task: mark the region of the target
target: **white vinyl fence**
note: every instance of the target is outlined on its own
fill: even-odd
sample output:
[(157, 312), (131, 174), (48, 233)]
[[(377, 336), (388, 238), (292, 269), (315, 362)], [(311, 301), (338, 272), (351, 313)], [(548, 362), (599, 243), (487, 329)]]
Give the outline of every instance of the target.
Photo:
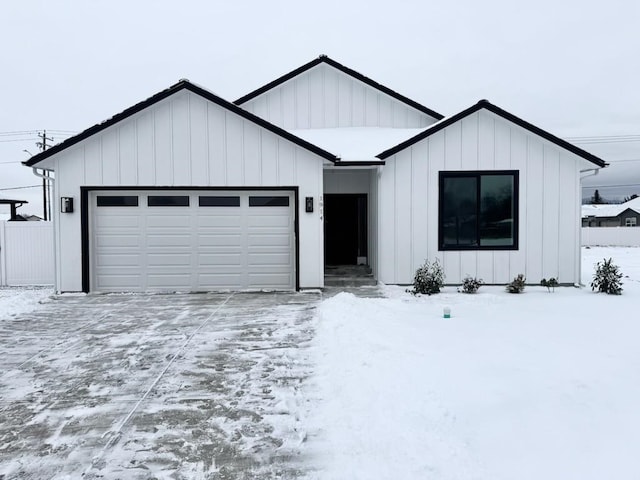
[(10, 222), (0, 221), (0, 286), (53, 285), (54, 281), (54, 242), (52, 222)]
[(582, 246), (640, 246), (640, 227), (582, 227)]

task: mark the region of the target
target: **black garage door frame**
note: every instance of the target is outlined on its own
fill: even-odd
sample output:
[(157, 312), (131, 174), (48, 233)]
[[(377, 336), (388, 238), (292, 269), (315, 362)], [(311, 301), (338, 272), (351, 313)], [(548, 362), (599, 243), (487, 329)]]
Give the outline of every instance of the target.
[(279, 186), (275, 187), (255, 186), (230, 187), (232, 186), (216, 187), (188, 186), (138, 186), (134, 185), (126, 186), (84, 186), (80, 187), (81, 204), (80, 208), (81, 220), (81, 247), (82, 291), (88, 294), (91, 290), (90, 253), (89, 214), (90, 209), (89, 202), (89, 193), (93, 191), (131, 191), (135, 190), (144, 191), (209, 191), (213, 192), (220, 191), (281, 191), (294, 192), (294, 210), (295, 280), (295, 288), (298, 292), (300, 288), (299, 259), (300, 252), (299, 245), (299, 186)]

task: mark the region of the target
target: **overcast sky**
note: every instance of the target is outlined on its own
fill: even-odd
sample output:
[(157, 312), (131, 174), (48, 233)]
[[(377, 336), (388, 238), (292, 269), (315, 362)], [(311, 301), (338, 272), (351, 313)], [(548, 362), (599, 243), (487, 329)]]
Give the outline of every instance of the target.
[(37, 151), (35, 134), (10, 135), (18, 131), (54, 130), (54, 143), (91, 126), (187, 77), (230, 101), (325, 53), (334, 59), (444, 115), (452, 115), (483, 98), (560, 137), (606, 137), (603, 143), (576, 144), (613, 164), (588, 185), (634, 185), (622, 190), (640, 193), (640, 3), (635, 0), (584, 1), (538, 0), (529, 2), (485, 0), (442, 1), (420, 0), (225, 1), (185, 0), (177, 1), (153, 0), (5, 0), (0, 15), (0, 197), (25, 199), (32, 203), (21, 211), (41, 214), (41, 189), (2, 190), (40, 183), (37, 177), (18, 163)]

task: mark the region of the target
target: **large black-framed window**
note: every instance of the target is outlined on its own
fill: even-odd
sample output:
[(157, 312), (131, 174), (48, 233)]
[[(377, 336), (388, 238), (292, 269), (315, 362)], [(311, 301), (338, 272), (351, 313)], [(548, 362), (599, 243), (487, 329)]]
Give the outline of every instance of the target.
[(439, 176), (439, 250), (518, 250), (518, 171), (509, 170), (507, 171), (440, 171)]

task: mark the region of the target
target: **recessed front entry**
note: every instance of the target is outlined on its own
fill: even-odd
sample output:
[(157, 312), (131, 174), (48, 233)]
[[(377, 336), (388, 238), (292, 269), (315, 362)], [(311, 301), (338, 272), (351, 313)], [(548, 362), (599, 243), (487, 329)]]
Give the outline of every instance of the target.
[(325, 194), (324, 202), (325, 252), (325, 265), (355, 265), (359, 263), (366, 263), (367, 251), (367, 194)]

